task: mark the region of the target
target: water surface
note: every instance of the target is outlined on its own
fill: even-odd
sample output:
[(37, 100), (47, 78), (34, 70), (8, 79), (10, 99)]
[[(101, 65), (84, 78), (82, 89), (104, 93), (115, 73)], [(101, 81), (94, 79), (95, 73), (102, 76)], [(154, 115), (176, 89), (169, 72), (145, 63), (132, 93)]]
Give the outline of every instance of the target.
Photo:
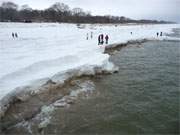
[(110, 134), (175, 134), (179, 134), (179, 102), (180, 72), (180, 42), (154, 41), (152, 42), (148, 42), (141, 45), (132, 45), (124, 48), (114, 54), (110, 60), (120, 67), (119, 73), (111, 75), (103, 76), (102, 79), (95, 79), (96, 91), (89, 99), (79, 99), (76, 104), (67, 109), (60, 109), (55, 112), (50, 125), (45, 129), (45, 133), (68, 134)]

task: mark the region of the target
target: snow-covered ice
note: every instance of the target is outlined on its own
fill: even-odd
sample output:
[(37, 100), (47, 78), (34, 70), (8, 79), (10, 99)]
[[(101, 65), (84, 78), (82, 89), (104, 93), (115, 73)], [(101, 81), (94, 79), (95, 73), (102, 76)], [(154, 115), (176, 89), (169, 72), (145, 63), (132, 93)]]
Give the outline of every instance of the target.
[[(151, 39), (156, 39), (156, 32), (171, 33), (173, 28), (180, 28), (180, 24), (156, 25), (118, 25), (116, 28), (115, 25), (102, 25), (98, 24), (94, 25), (87, 24), (84, 29), (79, 29), (76, 24), (43, 23), (34, 23), (30, 24), (18, 23), (0, 23), (0, 100), (9, 93), (18, 87), (29, 85), (33, 85), (33, 83), (44, 79), (48, 79), (70, 70), (76, 69), (80, 67), (100, 67), (110, 65), (112, 66), (108, 68), (114, 68), (108, 61), (109, 55), (103, 53), (105, 46), (98, 46), (97, 39), (98, 35), (102, 33), (104, 34), (108, 34), (110, 38), (109, 44), (125, 43), (130, 40)], [(91, 32), (93, 32), (93, 39), (86, 40), (87, 33), (89, 33), (89, 37)], [(17, 32), (19, 37), (17, 38), (12, 38), (12, 32)], [(165, 35), (159, 39), (169, 38), (165, 36)], [(130, 32), (134, 33), (131, 36)]]

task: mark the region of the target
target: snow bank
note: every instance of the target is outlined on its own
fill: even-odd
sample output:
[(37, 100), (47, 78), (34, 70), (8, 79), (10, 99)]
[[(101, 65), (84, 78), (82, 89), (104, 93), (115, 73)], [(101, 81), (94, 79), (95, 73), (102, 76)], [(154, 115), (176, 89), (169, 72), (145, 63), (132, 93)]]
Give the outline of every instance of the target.
[[(106, 47), (97, 45), (97, 38), (100, 33), (108, 34), (110, 38), (109, 44), (126, 43), (130, 40), (151, 39), (157, 39), (156, 32), (171, 33), (173, 28), (180, 28), (180, 25), (176, 24), (166, 25), (125, 25), (123, 26), (119, 25), (116, 27), (113, 25), (85, 25), (86, 28), (80, 29), (74, 24), (43, 23), (21, 24), (23, 23), (0, 23), (0, 111), (5, 109), (8, 102), (11, 101), (13, 96), (15, 96), (23, 91), (33, 91), (33, 89), (36, 89), (51, 79), (55, 82), (63, 83), (67, 78), (74, 76), (79, 76), (85, 74), (89, 75), (98, 73), (103, 72), (109, 72), (117, 70), (113, 64), (109, 62), (109, 55), (103, 53)], [(19, 38), (12, 38), (11, 33), (17, 31)], [(22, 96), (22, 100), (31, 93), (26, 92), (27, 93)], [(164, 35), (164, 36), (158, 39), (162, 40), (164, 39), (168, 39), (168, 37)], [(87, 33), (89, 33), (89, 40), (86, 40)], [(93, 37), (91, 40), (90, 35), (91, 32), (93, 32)]]

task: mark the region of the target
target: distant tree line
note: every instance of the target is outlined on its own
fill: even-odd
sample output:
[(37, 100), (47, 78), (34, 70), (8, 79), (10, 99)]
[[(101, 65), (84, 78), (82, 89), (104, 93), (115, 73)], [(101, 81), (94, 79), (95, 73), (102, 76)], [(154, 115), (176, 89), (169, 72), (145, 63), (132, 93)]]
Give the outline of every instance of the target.
[(109, 16), (111, 15), (103, 16), (92, 16), (90, 11), (85, 11), (81, 8), (77, 8), (69, 9), (71, 8), (67, 5), (66, 4), (57, 2), (48, 8), (43, 10), (39, 10), (33, 9), (27, 5), (23, 5), (20, 7), (16, 4), (12, 2), (3, 2), (0, 7), (0, 21), (3, 22), (24, 22), (28, 23), (33, 22), (56, 22), (75, 23), (168, 23), (168, 22), (152, 20), (135, 20), (131, 19), (121, 16), (122, 17), (116, 16)]

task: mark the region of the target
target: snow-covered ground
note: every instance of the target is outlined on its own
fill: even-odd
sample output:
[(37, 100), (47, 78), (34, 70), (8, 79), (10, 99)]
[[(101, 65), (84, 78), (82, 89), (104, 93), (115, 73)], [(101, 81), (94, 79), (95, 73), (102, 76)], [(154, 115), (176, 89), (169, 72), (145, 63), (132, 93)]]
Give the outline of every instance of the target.
[[(180, 28), (180, 24), (160, 25), (118, 25), (116, 28), (115, 25), (86, 25), (85, 29), (80, 29), (74, 24), (43, 23), (21, 24), (23, 23), (0, 23), (0, 100), (9, 93), (16, 88), (27, 85), (31, 85), (36, 82), (40, 84), (39, 81), (45, 79), (52, 78), (58, 74), (65, 73), (66, 71), (76, 69), (84, 66), (86, 70), (89, 67), (98, 67), (110, 65), (109, 69), (114, 67), (108, 62), (109, 56), (108, 54), (103, 54), (104, 46), (98, 46), (97, 39), (98, 35), (102, 33), (104, 34), (108, 34), (110, 38), (109, 44), (121, 43), (125, 43), (130, 40), (136, 40), (145, 38), (150, 39), (156, 39), (156, 32), (171, 33), (173, 28)], [(89, 37), (91, 32), (93, 32), (93, 39), (86, 40), (87, 33), (89, 33)], [(12, 38), (12, 32), (17, 32), (19, 37), (17, 38)], [(167, 38), (165, 34), (161, 39)], [(134, 32), (131, 36), (130, 32)]]

